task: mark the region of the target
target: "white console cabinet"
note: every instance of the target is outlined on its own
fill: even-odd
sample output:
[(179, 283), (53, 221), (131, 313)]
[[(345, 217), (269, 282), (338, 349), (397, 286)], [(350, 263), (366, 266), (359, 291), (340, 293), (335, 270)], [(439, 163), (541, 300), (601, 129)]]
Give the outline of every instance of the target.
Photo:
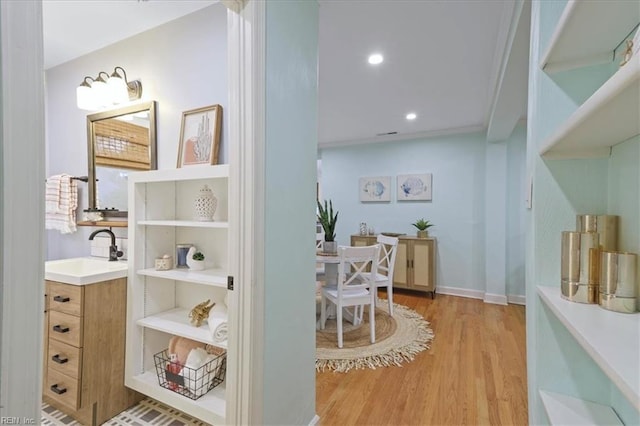
[[(225, 424), (228, 405), (233, 404), (226, 392), (226, 383), (233, 379), (227, 370), (226, 381), (198, 399), (192, 400), (160, 386), (154, 364), (154, 354), (166, 349), (172, 334), (226, 348), (235, 343), (235, 333), (230, 328), (228, 339), (224, 344), (214, 343), (206, 321), (198, 328), (189, 323), (188, 313), (195, 305), (208, 299), (219, 304), (224, 303), (227, 288), (229, 240), (229, 205), (228, 198), (229, 165), (211, 166), (193, 166), (171, 170), (131, 173), (129, 177), (129, 277), (125, 382), (126, 386), (211, 424)], [(155, 259), (166, 254), (172, 256), (174, 267), (176, 262), (176, 244), (191, 243), (205, 254), (206, 270), (192, 272), (188, 269), (155, 270)], [(211, 188), (218, 201), (213, 221), (194, 221), (194, 201), (205, 184)]]

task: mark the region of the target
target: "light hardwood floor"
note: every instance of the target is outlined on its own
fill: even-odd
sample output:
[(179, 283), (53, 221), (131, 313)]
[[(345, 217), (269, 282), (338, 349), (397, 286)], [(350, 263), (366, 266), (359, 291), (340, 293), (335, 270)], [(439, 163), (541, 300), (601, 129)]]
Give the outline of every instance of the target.
[(319, 372), (316, 378), (316, 411), (320, 418), (320, 425), (527, 425), (527, 401), (525, 323), (525, 307), (517, 305), (502, 306), (485, 303), (479, 300), (437, 294), (434, 300), (425, 294), (399, 290), (394, 293), (394, 301), (417, 311), (430, 322), (435, 335), (430, 349), (418, 355), (415, 360), (400, 367), (392, 367), (352, 371), (347, 373)]

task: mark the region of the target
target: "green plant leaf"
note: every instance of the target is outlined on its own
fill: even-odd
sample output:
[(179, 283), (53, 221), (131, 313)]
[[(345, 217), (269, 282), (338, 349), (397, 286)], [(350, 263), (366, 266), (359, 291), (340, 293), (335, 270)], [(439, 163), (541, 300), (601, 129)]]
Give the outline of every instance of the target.
[(331, 200), (324, 200), (324, 205), (317, 199), (318, 212), (317, 216), (318, 220), (323, 228), (325, 236), (325, 241), (335, 241), (335, 228), (338, 216), (338, 212), (337, 211), (334, 213), (332, 202)]

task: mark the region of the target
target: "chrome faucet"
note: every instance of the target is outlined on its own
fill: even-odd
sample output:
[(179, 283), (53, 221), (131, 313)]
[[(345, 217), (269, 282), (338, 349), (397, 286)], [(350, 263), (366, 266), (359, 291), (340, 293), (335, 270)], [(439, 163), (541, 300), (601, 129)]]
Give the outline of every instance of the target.
[(105, 232), (109, 234), (111, 238), (111, 244), (109, 248), (109, 261), (117, 261), (119, 257), (123, 256), (123, 252), (117, 249), (116, 240), (115, 234), (111, 230), (104, 228), (106, 229), (100, 229), (93, 232), (91, 234), (89, 237), (89, 240), (93, 240), (95, 236), (99, 233)]

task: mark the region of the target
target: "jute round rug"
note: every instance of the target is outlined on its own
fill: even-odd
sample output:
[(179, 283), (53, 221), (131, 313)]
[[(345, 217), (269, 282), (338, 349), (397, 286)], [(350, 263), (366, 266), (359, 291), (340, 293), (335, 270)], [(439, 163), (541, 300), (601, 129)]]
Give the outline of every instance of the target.
[(403, 362), (411, 362), (417, 354), (429, 348), (434, 335), (427, 321), (415, 311), (403, 305), (394, 304), (394, 317), (390, 316), (388, 312), (388, 304), (386, 300), (379, 300), (375, 314), (376, 342), (371, 345), (369, 332), (368, 309), (364, 312), (362, 324), (355, 326), (344, 319), (343, 324), (343, 334), (344, 342), (342, 350), (337, 345), (336, 319), (327, 320), (325, 330), (316, 330), (316, 371), (332, 370), (336, 372), (347, 372), (352, 369), (358, 369), (384, 367), (395, 365), (400, 367)]

